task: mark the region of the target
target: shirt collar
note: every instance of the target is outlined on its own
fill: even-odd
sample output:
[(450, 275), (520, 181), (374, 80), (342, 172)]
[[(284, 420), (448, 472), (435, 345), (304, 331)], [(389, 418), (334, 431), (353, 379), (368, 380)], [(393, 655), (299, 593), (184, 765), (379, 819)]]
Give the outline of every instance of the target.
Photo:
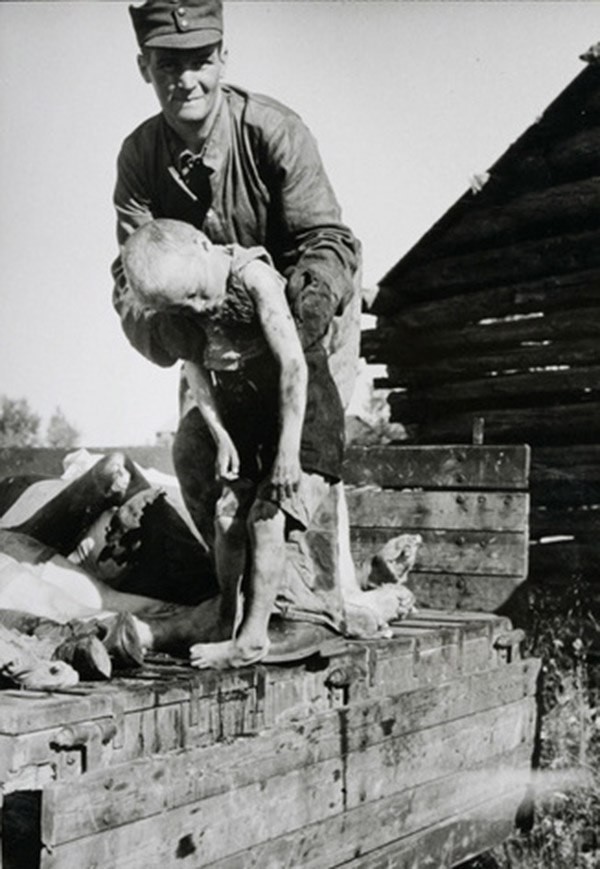
[(187, 148), (178, 134), (165, 120), (164, 124), (169, 151), (174, 165), (181, 176), (184, 180), (199, 161), (214, 171), (220, 166), (224, 155), (224, 146), (227, 140), (227, 132), (229, 124), (228, 113), (226, 106), (227, 98), (222, 88), (220, 96), (220, 102), (211, 127), (200, 151), (196, 154)]

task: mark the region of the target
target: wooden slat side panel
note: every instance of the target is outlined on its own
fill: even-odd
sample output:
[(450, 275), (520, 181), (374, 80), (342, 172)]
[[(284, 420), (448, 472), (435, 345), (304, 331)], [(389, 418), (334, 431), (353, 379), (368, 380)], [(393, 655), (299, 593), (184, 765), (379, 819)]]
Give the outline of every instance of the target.
[(442, 607), (452, 610), (480, 610), (486, 612), (494, 612), (507, 604), (519, 589), (525, 580), (525, 576), (516, 577), (490, 576), (467, 574), (411, 573), (407, 584), (415, 594), (417, 607)]
[(372, 487), (349, 487), (346, 492), (351, 526), (390, 528), (396, 529), (397, 533), (414, 529), (449, 529), (504, 531), (520, 531), (526, 526), (529, 506), (528, 495), (524, 493), (500, 492), (481, 492), (475, 493), (462, 491), (410, 492), (383, 490)]
[[(199, 854), (203, 863), (209, 863), (311, 824), (373, 799), (375, 794), (387, 795), (440, 778), (440, 774), (452, 774), (494, 756), (516, 749), (529, 738), (532, 726), (530, 698), (507, 706), (398, 739), (393, 737), (386, 741), (388, 748), (355, 751), (336, 759), (307, 767), (198, 802), (67, 844), (54, 850), (45, 865), (62, 869), (84, 865), (126, 866), (130, 869), (173, 864), (176, 858), (196, 853), (191, 865), (196, 865)], [(470, 740), (464, 738), (466, 724)], [(263, 811), (256, 812), (257, 805), (263, 805)]]
[[(423, 541), (418, 552), (414, 572), (454, 574), (475, 574), (523, 577), (527, 571), (527, 538), (525, 533), (434, 529), (418, 529)], [(394, 534), (390, 529), (370, 528), (353, 528), (351, 551), (361, 581), (365, 580), (370, 572), (372, 559)]]
[(392, 866), (396, 869), (422, 869), (449, 869), (502, 843), (514, 829), (517, 813), (528, 793), (524, 785), (505, 796), (495, 797), (441, 824), (421, 831), (372, 853), (342, 864), (345, 869), (388, 869)]
[[(372, 858), (379, 859), (384, 851), (387, 859), (404, 848), (411, 862), (404, 864), (382, 863), (382, 869), (404, 865), (413, 869), (420, 864), (416, 861), (430, 852), (431, 823), (439, 822), (435, 829), (442, 828), (449, 832), (454, 828), (455, 818), (439, 824), (441, 806), (447, 806), (460, 811), (466, 799), (477, 799), (478, 791), (475, 782), (483, 784), (480, 772), (475, 768), (472, 772), (460, 773), (381, 800), (364, 805), (345, 814), (260, 845), (211, 864), (207, 869), (255, 869), (259, 867), (302, 867), (306, 869), (322, 869), (333, 866), (347, 865), (347, 861), (356, 858), (358, 866), (363, 866), (365, 861)], [(498, 775), (504, 768), (514, 770), (519, 778), (526, 780), (528, 759), (522, 748), (487, 761), (485, 777)], [(512, 822), (520, 797), (514, 798), (504, 796), (504, 800), (510, 803), (508, 814)], [(434, 861), (429, 869), (439, 869), (444, 864), (438, 861), (437, 851), (431, 850)], [(506, 794), (506, 786), (501, 783), (495, 795)], [(470, 814), (471, 805), (462, 809), (463, 817)], [(377, 847), (380, 842), (389, 842), (390, 846)], [(411, 830), (426, 831), (411, 834)]]
[(344, 467), (344, 482), (353, 485), (363, 485), (370, 484), (397, 489), (422, 487), (428, 489), (444, 488), (455, 489), (494, 489), (512, 491), (526, 490), (528, 485), (530, 453), (526, 444), (509, 446), (393, 446), (352, 448), (348, 449)]
[(46, 789), (43, 807), (44, 842), (52, 846), (188, 804), (277, 776), (285, 775), (297, 768), (334, 759), (340, 752), (343, 738), (346, 751), (362, 751), (391, 737), (400, 738), (422, 728), (430, 728), (534, 695), (539, 663), (529, 658), (480, 673), (465, 674), (462, 678), (365, 703), (353, 704), (342, 711), (318, 716), (303, 724), (294, 724), (250, 738), (241, 737), (229, 744), (153, 757), (94, 771), (71, 781), (55, 783)]

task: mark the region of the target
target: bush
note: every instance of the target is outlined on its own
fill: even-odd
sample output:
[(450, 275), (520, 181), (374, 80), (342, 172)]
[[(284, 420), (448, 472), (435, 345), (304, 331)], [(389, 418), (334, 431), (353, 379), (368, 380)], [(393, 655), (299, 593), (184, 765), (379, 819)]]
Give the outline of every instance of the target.
[(462, 869), (523, 869), (598, 869), (600, 865), (600, 700), (598, 650), (600, 627), (594, 604), (595, 588), (576, 577), (562, 594), (545, 592), (537, 587), (531, 594), (531, 624), (529, 634), (529, 653), (542, 658), (542, 679), (539, 698), (540, 724), (534, 771), (532, 776), (535, 798), (534, 819), (530, 829), (517, 831), (501, 846), (465, 864)]

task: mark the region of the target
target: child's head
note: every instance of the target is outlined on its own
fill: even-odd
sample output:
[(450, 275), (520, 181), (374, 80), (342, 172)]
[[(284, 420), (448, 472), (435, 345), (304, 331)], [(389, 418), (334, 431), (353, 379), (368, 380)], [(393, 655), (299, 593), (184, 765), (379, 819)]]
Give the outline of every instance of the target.
[(225, 288), (225, 272), (217, 265), (223, 261), (219, 254), (223, 250), (213, 246), (206, 236), (190, 224), (181, 221), (161, 218), (152, 221), (137, 229), (127, 240), (122, 249), (123, 266), (130, 287), (137, 300), (146, 307), (157, 310), (175, 307), (187, 308), (200, 312), (212, 310), (220, 304), (223, 299)]

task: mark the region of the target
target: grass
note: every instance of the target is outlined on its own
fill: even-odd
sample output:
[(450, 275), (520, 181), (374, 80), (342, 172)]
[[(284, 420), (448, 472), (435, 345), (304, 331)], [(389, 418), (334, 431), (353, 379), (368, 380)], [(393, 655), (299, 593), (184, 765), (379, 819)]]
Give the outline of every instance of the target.
[(555, 589), (549, 594), (538, 588), (530, 591), (531, 622), (528, 633), (528, 653), (542, 658), (542, 680), (540, 690), (540, 719), (539, 738), (534, 761), (535, 811), (526, 829), (518, 830), (501, 846), (476, 858), (460, 868), (467, 869), (600, 869), (600, 654), (600, 626), (594, 606), (594, 588), (576, 577), (567, 590), (558, 597)]

